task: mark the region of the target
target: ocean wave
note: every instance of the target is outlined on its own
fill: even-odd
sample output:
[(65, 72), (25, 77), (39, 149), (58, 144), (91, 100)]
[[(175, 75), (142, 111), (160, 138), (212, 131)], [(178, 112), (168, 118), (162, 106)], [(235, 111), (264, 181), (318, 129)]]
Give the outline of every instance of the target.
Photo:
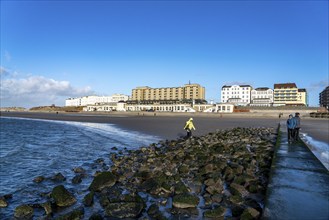
[(137, 143), (148, 144), (150, 143), (159, 141), (160, 139), (159, 137), (145, 134), (139, 132), (126, 130), (119, 128), (116, 125), (112, 124), (107, 124), (80, 122), (62, 122), (65, 123), (70, 124), (76, 126), (82, 126), (86, 129), (91, 132), (96, 133), (99, 135), (104, 135), (104, 137), (109, 138), (121, 144), (126, 144), (124, 140), (133, 140)]

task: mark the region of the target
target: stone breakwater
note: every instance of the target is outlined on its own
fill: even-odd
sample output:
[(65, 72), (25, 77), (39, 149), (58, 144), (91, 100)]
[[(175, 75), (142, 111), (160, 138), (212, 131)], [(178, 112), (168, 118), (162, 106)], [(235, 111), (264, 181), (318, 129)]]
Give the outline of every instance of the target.
[[(56, 186), (49, 195), (48, 201), (37, 206), (44, 209), (44, 219), (50, 219), (54, 216), (58, 219), (84, 219), (84, 209), (93, 207), (93, 213), (89, 219), (124, 219), (223, 219), (259, 219), (263, 212), (265, 196), (277, 135), (276, 129), (270, 128), (236, 128), (234, 129), (217, 131), (200, 137), (194, 137), (186, 140), (182, 139), (161, 142), (132, 151), (128, 151), (110, 155), (112, 164), (109, 170), (97, 172), (94, 177), (81, 204), (76, 208), (79, 202), (75, 197), (75, 192), (69, 191), (62, 185)], [(32, 219), (35, 207), (28, 205), (21, 205), (16, 208), (14, 214), (15, 218)], [(65, 215), (59, 215), (56, 211), (65, 208), (69, 210)]]

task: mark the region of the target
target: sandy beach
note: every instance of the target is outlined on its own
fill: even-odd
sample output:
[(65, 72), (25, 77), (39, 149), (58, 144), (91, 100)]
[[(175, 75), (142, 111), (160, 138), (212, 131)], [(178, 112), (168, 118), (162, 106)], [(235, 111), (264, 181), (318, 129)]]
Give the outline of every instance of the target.
[[(185, 131), (183, 129), (185, 122), (191, 117), (193, 117), (196, 130), (192, 134), (196, 136), (203, 135), (216, 130), (217, 129), (225, 129), (237, 127), (277, 127), (280, 121), (285, 121), (285, 118), (263, 117), (255, 117), (236, 115), (222, 115), (222, 117), (217, 114), (212, 115), (176, 114), (162, 114), (147, 113), (123, 114), (95, 114), (80, 112), (82, 113), (71, 113), (41, 112), (1, 112), (1, 116), (8, 117), (34, 118), (39, 119), (70, 121), (85, 122), (102, 123), (109, 123), (114, 124), (123, 129), (131, 130), (158, 136), (162, 139), (175, 139), (185, 135)], [(329, 143), (329, 139), (328, 135), (329, 129), (329, 123), (328, 119), (321, 119), (305, 118), (301, 117), (302, 125), (301, 133), (306, 133), (315, 139), (322, 142)]]

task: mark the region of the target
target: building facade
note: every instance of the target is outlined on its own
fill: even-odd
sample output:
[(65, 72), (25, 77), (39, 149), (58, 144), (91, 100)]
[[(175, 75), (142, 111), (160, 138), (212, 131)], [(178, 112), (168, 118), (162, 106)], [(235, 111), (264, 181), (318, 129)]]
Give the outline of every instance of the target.
[(319, 95), (319, 103), (321, 107), (325, 107), (328, 111), (329, 109), (329, 86), (327, 86)]
[(129, 98), (129, 96), (121, 94), (115, 94), (111, 96), (87, 96), (75, 98), (72, 98), (66, 99), (65, 104), (65, 106), (81, 106), (94, 105), (97, 103), (116, 103), (120, 101), (127, 101)]
[(246, 105), (250, 104), (251, 100), (251, 93), (252, 87), (249, 85), (236, 85), (228, 86), (224, 85), (221, 90), (221, 99), (222, 103), (230, 103), (236, 105), (246, 106)]
[(215, 108), (215, 112), (222, 113), (233, 113), (234, 111), (234, 106), (235, 108), (234, 104), (224, 103), (218, 103), (220, 104), (216, 104)]
[(121, 101), (117, 103), (100, 103), (93, 105), (89, 105), (83, 108), (83, 111), (90, 111), (97, 112), (95, 111), (105, 112), (118, 111), (139, 112), (143, 113), (144, 112), (179, 112), (183, 113), (190, 112), (199, 112), (222, 113), (232, 113), (234, 110), (234, 105), (229, 103), (211, 104), (197, 104), (193, 105), (188, 103), (177, 103), (179, 104), (171, 103), (149, 103), (145, 102), (143, 103), (125, 102)]
[(276, 106), (290, 105), (297, 106), (308, 106), (307, 92), (306, 89), (298, 89), (295, 83), (282, 83), (278, 84), (274, 84), (274, 101), (273, 105)]
[(265, 87), (259, 87), (261, 88), (252, 89), (251, 92), (251, 101), (250, 106), (272, 106), (274, 101), (274, 98), (273, 89), (272, 89)]
[(140, 101), (148, 101), (171, 100), (205, 100), (205, 88), (198, 84), (187, 84), (182, 87), (175, 87), (157, 88), (153, 88), (145, 86), (146, 87), (136, 87), (136, 88), (132, 90), (131, 100)]

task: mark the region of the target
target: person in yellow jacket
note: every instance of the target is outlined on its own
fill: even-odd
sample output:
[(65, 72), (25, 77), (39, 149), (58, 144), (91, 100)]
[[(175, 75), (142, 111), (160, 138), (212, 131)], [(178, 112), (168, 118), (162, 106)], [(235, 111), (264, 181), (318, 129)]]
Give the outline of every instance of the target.
[(187, 131), (187, 135), (186, 137), (188, 138), (192, 136), (192, 129), (196, 130), (193, 123), (193, 118), (190, 118), (186, 123), (185, 127), (183, 128)]

